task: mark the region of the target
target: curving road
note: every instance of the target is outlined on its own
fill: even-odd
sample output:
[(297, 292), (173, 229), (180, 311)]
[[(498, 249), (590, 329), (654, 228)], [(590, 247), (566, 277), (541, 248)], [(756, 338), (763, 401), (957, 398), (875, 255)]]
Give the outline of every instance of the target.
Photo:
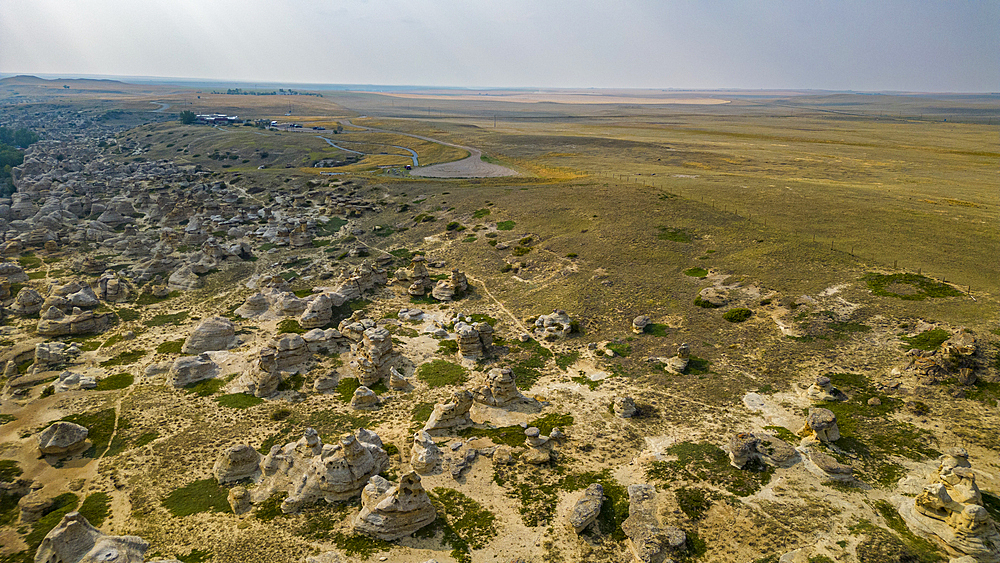
[(482, 151), (472, 147), (459, 145), (424, 136), (402, 132), (369, 127), (356, 125), (345, 119), (339, 122), (343, 125), (369, 131), (402, 135), (469, 151), (470, 156), (461, 160), (416, 168), (410, 172), (411, 176), (442, 178), (478, 178), (516, 176), (521, 175), (517, 171), (501, 166), (482, 161)]

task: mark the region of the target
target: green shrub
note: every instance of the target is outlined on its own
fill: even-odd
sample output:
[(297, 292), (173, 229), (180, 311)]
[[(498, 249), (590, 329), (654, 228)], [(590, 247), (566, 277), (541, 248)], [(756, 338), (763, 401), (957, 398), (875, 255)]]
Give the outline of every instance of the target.
[(298, 321), (294, 319), (283, 319), (278, 325), (278, 334), (288, 333), (301, 334), (307, 333), (306, 329), (302, 328)]
[(868, 273), (863, 278), (874, 295), (895, 297), (906, 300), (922, 300), (928, 298), (936, 298), (961, 296), (963, 293), (944, 283), (937, 282), (927, 277), (915, 274), (892, 274), (886, 275), (882, 274)]
[(899, 338), (906, 344), (905, 348), (909, 349), (916, 348), (923, 350), (935, 350), (941, 346), (945, 341), (949, 339), (951, 335), (948, 331), (941, 329), (932, 329), (921, 333), (913, 337), (907, 337), (903, 336)]
[(13, 483), (23, 472), (15, 460), (0, 460), (0, 482)]
[(694, 299), (694, 305), (699, 307), (706, 308), (717, 308), (720, 306), (714, 304), (709, 301), (702, 299), (700, 295)]
[(265, 522), (271, 521), (280, 516), (284, 516), (280, 506), (289, 493), (284, 491), (279, 491), (274, 493), (268, 498), (254, 509), (254, 517)]
[(141, 317), (141, 312), (130, 309), (123, 308), (117, 310), (116, 313), (120, 319), (124, 322), (129, 322), (137, 320)]
[(745, 308), (732, 308), (722, 315), (724, 319), (732, 323), (741, 323), (747, 320), (753, 316), (753, 311)]
[(123, 352), (110, 359), (100, 363), (101, 367), (107, 367), (132, 364), (136, 362), (147, 354), (147, 351), (143, 350), (133, 350), (129, 351)]
[(683, 243), (690, 243), (692, 239), (691, 235), (686, 232), (683, 229), (675, 228), (662, 227), (658, 227), (659, 232), (657, 238), (661, 240), (666, 240)]
[(156, 349), (156, 353), (161, 354), (181, 354), (183, 345), (186, 339), (178, 339), (180, 340), (166, 341), (158, 345)]
[(704, 278), (708, 275), (708, 271), (706, 269), (698, 267), (693, 267), (682, 272), (687, 276), (699, 278)]
[(509, 231), (513, 230), (516, 224), (514, 221), (503, 221), (497, 223), (497, 231)]
[(473, 218), (478, 219), (488, 216), (491, 212), (489, 209), (483, 208), (484, 209), (479, 209), (474, 212), (473, 214)]

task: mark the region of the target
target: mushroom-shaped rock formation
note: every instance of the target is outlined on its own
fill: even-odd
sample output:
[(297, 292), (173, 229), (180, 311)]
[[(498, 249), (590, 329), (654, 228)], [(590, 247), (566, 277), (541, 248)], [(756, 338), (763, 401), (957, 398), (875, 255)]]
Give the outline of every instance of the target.
[(690, 358), (690, 346), (686, 343), (682, 343), (678, 348), (676, 355), (668, 360), (665, 366), (665, 370), (678, 374), (683, 374), (689, 364)]
[(40, 452), (45, 455), (63, 455), (81, 449), (85, 446), (89, 432), (87, 428), (71, 422), (60, 421), (53, 424), (41, 432), (37, 437), (38, 444)]
[(761, 441), (753, 433), (745, 432), (741, 432), (732, 436), (728, 444), (728, 449), (730, 464), (738, 469), (744, 469), (750, 464), (757, 464), (761, 462), (761, 454), (758, 450)]
[(820, 442), (835, 442), (841, 438), (835, 414), (830, 410), (822, 408), (809, 409), (809, 414), (806, 420), (806, 423), (800, 434), (810, 435)]
[(195, 356), (186, 356), (176, 359), (170, 366), (167, 377), (170, 384), (176, 387), (183, 387), (191, 383), (212, 378), (218, 375), (219, 371), (219, 366), (205, 353)]
[(422, 485), (420, 476), (413, 471), (401, 476), (398, 486), (393, 484), (377, 475), (373, 477), (362, 493), (362, 508), (354, 524), (354, 530), (387, 541), (391, 541), (407, 536), (432, 523), (436, 517), (436, 512)]
[(352, 397), (350, 404), (352, 408), (365, 410), (368, 409), (374, 409), (379, 406), (380, 400), (378, 396), (369, 388), (363, 385), (356, 389)]
[(637, 409), (634, 401), (631, 397), (625, 396), (613, 397), (612, 407), (614, 414), (620, 418), (633, 418), (637, 413)]
[(818, 376), (813, 384), (807, 389), (807, 396), (809, 400), (815, 403), (838, 401), (846, 400), (846, 396), (832, 385), (830, 378), (826, 376)]
[(644, 315), (636, 317), (632, 322), (632, 326), (631, 329), (634, 334), (643, 334), (647, 326), (651, 324), (651, 319), (647, 316)]

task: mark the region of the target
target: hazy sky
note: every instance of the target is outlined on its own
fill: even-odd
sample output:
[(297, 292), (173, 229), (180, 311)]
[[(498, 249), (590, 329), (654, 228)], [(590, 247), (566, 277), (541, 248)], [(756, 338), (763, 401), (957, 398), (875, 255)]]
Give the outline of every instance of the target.
[(504, 87), (785, 88), (1000, 92), (1000, 0), (804, 0), (744, 1), (600, 0), (0, 0), (0, 73), (89, 74), (207, 78), (251, 81)]

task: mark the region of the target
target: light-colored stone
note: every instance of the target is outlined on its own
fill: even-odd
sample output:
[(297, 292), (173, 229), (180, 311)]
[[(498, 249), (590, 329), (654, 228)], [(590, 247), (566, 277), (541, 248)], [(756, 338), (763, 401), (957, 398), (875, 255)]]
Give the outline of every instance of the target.
[(43, 455), (64, 455), (83, 448), (86, 443), (89, 432), (87, 428), (70, 422), (60, 421), (51, 425), (40, 433), (37, 437), (39, 449)]
[(222, 484), (253, 478), (258, 475), (261, 456), (258, 452), (248, 445), (244, 444), (237, 444), (224, 451), (217, 460), (213, 468), (213, 473), (217, 481)]
[(35, 563), (95, 563), (102, 562), (125, 563), (144, 563), (144, 554), (149, 544), (137, 536), (109, 536), (102, 533), (91, 525), (79, 512), (71, 512), (63, 517), (60, 523), (48, 533), (42, 541), (35, 555)]
[(414, 435), (410, 462), (413, 470), (422, 475), (427, 475), (432, 473), (441, 464), (441, 450), (434, 442), (430, 435), (425, 431), (419, 431)]
[(169, 383), (175, 387), (183, 387), (192, 383), (215, 377), (219, 374), (219, 367), (210, 357), (206, 352), (196, 356), (186, 356), (178, 358), (172, 363), (167, 376)]
[(402, 476), (397, 486), (378, 476), (372, 477), (370, 482), (364, 489), (362, 496), (362, 508), (354, 524), (354, 530), (387, 541), (391, 541), (408, 536), (436, 520), (436, 512), (422, 485), (420, 476), (413, 471)]
[(230, 320), (223, 317), (215, 316), (203, 320), (186, 339), (182, 347), (182, 353), (192, 355), (200, 354), (209, 351), (215, 351), (228, 349), (236, 344), (235, 325)]
[(580, 498), (574, 505), (568, 516), (568, 523), (578, 535), (591, 524), (595, 521), (600, 512), (604, 499), (605, 501), (603, 487), (599, 484), (595, 483), (587, 487)]

